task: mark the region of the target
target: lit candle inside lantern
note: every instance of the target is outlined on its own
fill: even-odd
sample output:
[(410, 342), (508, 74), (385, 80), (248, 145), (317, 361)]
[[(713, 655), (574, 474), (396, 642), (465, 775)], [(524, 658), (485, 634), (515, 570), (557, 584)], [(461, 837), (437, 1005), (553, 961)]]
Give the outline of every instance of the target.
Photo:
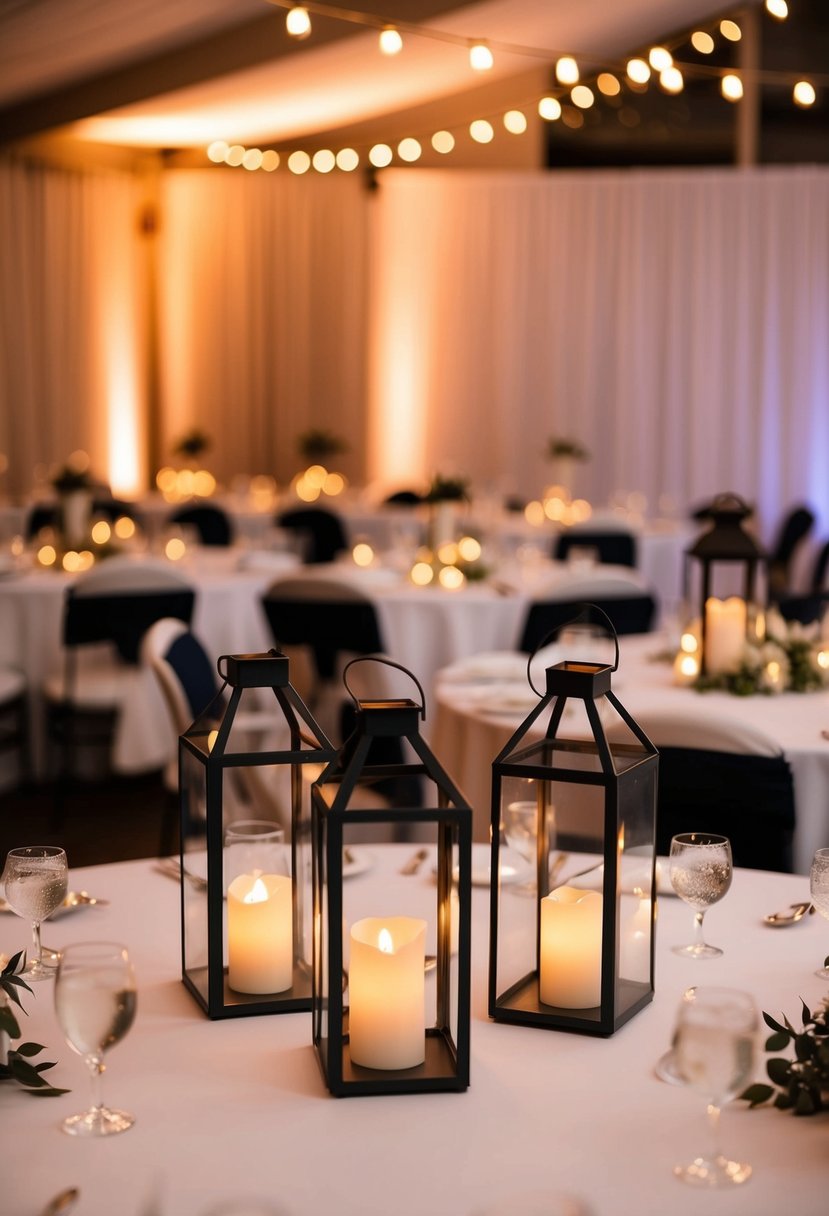
[(542, 1003), (563, 1008), (583, 1009), (599, 1006), (601, 999), (602, 922), (603, 900), (601, 893), (564, 886), (553, 891), (541, 900), (539, 995)]
[(735, 669), (745, 645), (746, 635), (747, 612), (745, 601), (735, 596), (723, 601), (711, 596), (707, 601), (705, 607), (706, 619), (705, 642), (705, 666), (707, 674), (714, 674)]
[(365, 1067), (386, 1070), (408, 1069), (423, 1063), (425, 1056), (424, 968), (426, 921), (410, 917), (365, 918), (352, 926), (350, 938), (349, 989), (349, 1042), (352, 1062)]
[(293, 978), (292, 884), (289, 876), (255, 873), (240, 875), (229, 884), (227, 896), (229, 986), (235, 991), (254, 994), (283, 992), (292, 987)]

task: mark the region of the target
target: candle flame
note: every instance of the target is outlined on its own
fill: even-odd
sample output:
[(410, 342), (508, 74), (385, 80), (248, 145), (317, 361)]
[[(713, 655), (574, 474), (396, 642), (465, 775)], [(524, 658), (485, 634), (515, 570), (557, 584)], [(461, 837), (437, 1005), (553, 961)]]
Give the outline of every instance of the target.
[(393, 939), (388, 929), (382, 928), (379, 933), (378, 938), (378, 947), (381, 952), (389, 954), (394, 953)]
[(267, 888), (261, 877), (256, 877), (255, 881), (249, 892), (243, 898), (243, 902), (247, 904), (252, 904), (267, 901), (269, 897)]
[(687, 654), (694, 654), (698, 649), (698, 641), (694, 634), (690, 632), (684, 632), (681, 637), (680, 644), (680, 649)]

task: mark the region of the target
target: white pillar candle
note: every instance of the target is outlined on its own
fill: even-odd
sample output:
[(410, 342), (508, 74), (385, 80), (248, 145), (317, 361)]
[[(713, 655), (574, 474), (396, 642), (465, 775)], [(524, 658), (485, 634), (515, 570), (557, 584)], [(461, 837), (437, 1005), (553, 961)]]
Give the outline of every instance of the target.
[(424, 974), (426, 921), (410, 917), (364, 918), (352, 926), (350, 938), (349, 989), (349, 1042), (352, 1062), (369, 1068), (388, 1070), (407, 1069), (423, 1063), (425, 1056)]
[(292, 882), (289, 876), (255, 873), (239, 875), (229, 884), (227, 896), (229, 985), (234, 991), (253, 994), (279, 993), (292, 987), (293, 978)]
[(564, 886), (553, 891), (541, 900), (539, 995), (542, 1003), (559, 1007), (584, 1009), (599, 1006), (601, 999), (602, 923), (603, 897), (600, 893)]
[(711, 596), (705, 603), (705, 650), (704, 657), (706, 674), (715, 674), (736, 669), (746, 642), (747, 614), (746, 602), (735, 596), (723, 601)]

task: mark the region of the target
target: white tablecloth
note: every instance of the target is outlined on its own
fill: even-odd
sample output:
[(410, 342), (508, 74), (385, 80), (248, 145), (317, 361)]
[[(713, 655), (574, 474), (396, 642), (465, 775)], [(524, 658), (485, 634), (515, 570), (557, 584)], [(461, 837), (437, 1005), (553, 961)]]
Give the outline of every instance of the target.
[[(621, 660), (618, 673), (613, 677), (613, 689), (633, 716), (680, 711), (725, 717), (769, 735), (782, 749), (792, 769), (796, 802), (795, 870), (807, 874), (815, 849), (829, 845), (829, 742), (821, 732), (829, 727), (829, 692), (740, 697), (718, 692), (700, 693), (674, 685), (671, 663), (652, 661), (664, 646), (664, 639), (657, 634), (620, 638)], [(533, 694), (523, 707), (509, 708), (503, 686), (485, 684), (453, 678), (437, 679), (437, 709), (432, 732), (436, 753), (455, 778), (475, 811), (475, 838), (489, 839), (491, 763), (529, 709)]]
[[(296, 557), (286, 554), (263, 554), (258, 565), (252, 551), (205, 547), (194, 550), (175, 567), (196, 593), (193, 627), (212, 655), (264, 651), (274, 644), (260, 603), (262, 593), (277, 576), (286, 574), (300, 563)], [(33, 570), (0, 580), (0, 662), (22, 670), (28, 682), (30, 719), (30, 748), (34, 775), (42, 777), (47, 771), (44, 707), (41, 691), (44, 680), (61, 667), (61, 637), (64, 595), (72, 577), (59, 572)], [(167, 711), (151, 671), (132, 671), (132, 692), (117, 723), (112, 760), (117, 771), (128, 773), (162, 767), (174, 752), (175, 741)]]
[[(4, 1216), (34, 1216), (56, 1191), (73, 1184), (82, 1190), (77, 1216), (203, 1216), (230, 1198), (268, 1200), (282, 1216), (316, 1216), (328, 1210), (347, 1216), (468, 1216), (498, 1199), (520, 1213), (522, 1192), (557, 1189), (579, 1194), (595, 1216), (693, 1216), (713, 1212), (737, 1216), (826, 1216), (829, 1179), (825, 1115), (810, 1119), (733, 1102), (722, 1115), (722, 1140), (730, 1154), (754, 1164), (752, 1180), (728, 1194), (705, 1195), (674, 1180), (672, 1166), (708, 1147), (701, 1096), (656, 1080), (652, 1066), (669, 1044), (676, 1006), (688, 984), (729, 985), (749, 990), (760, 1008), (798, 1021), (801, 996), (814, 1008), (828, 987), (812, 973), (829, 949), (829, 927), (816, 915), (785, 931), (764, 928), (760, 916), (809, 895), (803, 878), (738, 870), (729, 894), (706, 917), (707, 936), (726, 951), (721, 959), (692, 963), (669, 950), (690, 936), (692, 912), (675, 898), (660, 899), (656, 951), (656, 993), (654, 1002), (608, 1040), (489, 1022), (486, 1010), (488, 890), (473, 890), (471, 1085), (466, 1093), (334, 1099), (326, 1092), (312, 1049), (309, 1013), (208, 1021), (180, 983), (179, 889), (145, 862), (130, 862), (70, 872), (70, 886), (111, 899), (111, 907), (79, 910), (44, 926), (44, 940), (55, 949), (82, 940), (123, 940), (132, 951), (139, 983), (138, 1015), (132, 1031), (112, 1052), (103, 1082), (105, 1100), (137, 1115), (133, 1129), (106, 1142), (87, 1142), (63, 1135), (57, 1126), (65, 1116), (89, 1105), (86, 1068), (63, 1042), (54, 1018), (50, 983), (25, 996), (25, 1036), (47, 1045), (53, 1083), (73, 1089), (61, 1098), (35, 1100), (8, 1083), (0, 1086)], [(354, 880), (353, 899), (367, 911), (435, 900), (429, 867), (413, 878), (400, 878), (396, 870), (412, 849), (373, 849), (374, 869)], [(27, 942), (26, 925), (10, 914), (0, 917), (0, 949), (10, 953)]]

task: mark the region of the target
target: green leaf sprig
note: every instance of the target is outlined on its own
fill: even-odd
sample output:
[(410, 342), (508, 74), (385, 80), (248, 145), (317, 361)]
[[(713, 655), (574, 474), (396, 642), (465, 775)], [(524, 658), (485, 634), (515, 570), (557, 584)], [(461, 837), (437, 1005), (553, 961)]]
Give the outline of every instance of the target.
[[(829, 1108), (829, 997), (822, 1002), (818, 1010), (813, 1013), (802, 999), (802, 1030), (797, 1032), (784, 1014), (782, 1023), (764, 1012), (763, 1017), (766, 1024), (773, 1032), (764, 1045), (767, 1052), (779, 1052), (793, 1045), (794, 1058), (776, 1056), (766, 1062), (766, 1069), (771, 1085), (757, 1083), (750, 1086), (739, 1096), (753, 1108), (764, 1104), (771, 1100), (777, 1109), (788, 1110), (799, 1116), (810, 1116)], [(829, 966), (829, 957), (824, 964)]]
[[(71, 1091), (53, 1086), (41, 1075), (55, 1066), (56, 1062), (46, 1061), (35, 1064), (29, 1062), (44, 1049), (43, 1045), (32, 1042), (24, 1042), (15, 1048), (9, 1048), (6, 1063), (0, 1062), (0, 1081), (11, 1080), (18, 1083), (34, 1096), (51, 1097), (61, 1095)], [(26, 953), (22, 951), (12, 956), (0, 972), (0, 989), (8, 999), (7, 1003), (0, 1004), (0, 1029), (8, 1034), (10, 1041), (21, 1038), (21, 1031), (13, 1005), (25, 1014), (19, 989), (32, 993), (32, 990), (19, 973), (25, 967)]]

